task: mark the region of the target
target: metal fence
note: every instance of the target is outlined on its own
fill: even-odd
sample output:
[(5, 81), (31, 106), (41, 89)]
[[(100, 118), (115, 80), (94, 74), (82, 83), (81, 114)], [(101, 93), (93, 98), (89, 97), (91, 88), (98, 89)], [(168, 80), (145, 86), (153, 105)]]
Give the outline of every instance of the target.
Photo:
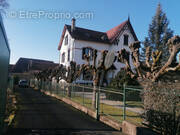
[(142, 122), (141, 113), (143, 113), (143, 106), (140, 95), (142, 89), (140, 87), (126, 86), (125, 85), (120, 89), (107, 88), (103, 87), (98, 87), (96, 92), (94, 94), (93, 88), (92, 86), (79, 84), (69, 84), (61, 82), (60, 83), (50, 82), (46, 81), (46, 82), (34, 80), (31, 80), (30, 83), (31, 86), (37, 88), (37, 89), (41, 89), (57, 96), (64, 97), (71, 99), (71, 100), (80, 104), (86, 107), (95, 111), (96, 111), (97, 117), (101, 115), (105, 115), (119, 122), (121, 122), (124, 120), (132, 121), (133, 122), (140, 123)]

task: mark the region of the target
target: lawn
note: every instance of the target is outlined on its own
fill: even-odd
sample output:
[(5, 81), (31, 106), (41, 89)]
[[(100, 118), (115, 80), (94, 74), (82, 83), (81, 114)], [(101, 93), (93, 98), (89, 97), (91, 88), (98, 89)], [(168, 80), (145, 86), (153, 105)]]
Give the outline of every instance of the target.
[[(100, 103), (100, 114), (102, 115), (106, 115), (120, 122), (124, 121), (123, 120), (123, 110), (122, 108), (118, 108), (113, 106), (102, 103)], [(140, 124), (143, 120), (138, 113), (133, 112), (128, 110), (126, 110), (126, 120), (129, 121), (136, 123), (139, 123)], [(80, 96), (75, 96), (70, 99), (85, 106), (91, 109), (92, 109), (91, 102), (92, 102), (91, 99), (86, 98), (82, 99), (84, 98)], [(133, 105), (134, 106), (142, 106), (142, 103), (139, 102), (129, 101), (126, 103), (131, 106)]]
[[(114, 119), (118, 121), (118, 122), (122, 122), (123, 120), (123, 111), (122, 104), (121, 102), (121, 107), (116, 107), (111, 105), (103, 104), (105, 103), (100, 103), (100, 113), (101, 115), (105, 115)], [(93, 110), (92, 105), (91, 106), (92, 100), (89, 98), (82, 98), (84, 97), (77, 94), (73, 93), (72, 94), (70, 99), (75, 102), (80, 103), (80, 104), (85, 106), (88, 107), (88, 108)], [(126, 111), (126, 120), (132, 122), (141, 124), (140, 123), (143, 121), (139, 114), (128, 110), (127, 108)], [(126, 104), (128, 107), (137, 108), (143, 108), (143, 106), (142, 102), (138, 101), (127, 101)], [(51, 93), (57, 94), (59, 96), (67, 97), (68, 99), (66, 91), (61, 91), (58, 93), (54, 91), (51, 91)]]

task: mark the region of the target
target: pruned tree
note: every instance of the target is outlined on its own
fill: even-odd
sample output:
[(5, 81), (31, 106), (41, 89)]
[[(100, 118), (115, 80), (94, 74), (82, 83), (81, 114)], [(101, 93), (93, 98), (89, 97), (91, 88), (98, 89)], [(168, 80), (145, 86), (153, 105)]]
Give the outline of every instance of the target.
[(152, 19), (152, 21), (150, 25), (149, 26), (148, 37), (145, 37), (145, 39), (143, 43), (144, 47), (143, 45), (141, 56), (143, 57), (141, 57), (143, 60), (146, 54), (146, 49), (147, 47), (151, 47), (152, 51), (155, 52), (155, 50), (158, 50), (162, 52), (161, 57), (162, 55), (162, 58), (159, 64), (164, 64), (164, 62), (166, 62), (169, 56), (168, 47), (166, 45), (167, 41), (173, 36), (173, 32), (169, 27), (169, 20), (168, 20), (166, 15), (163, 11), (161, 7), (161, 4), (159, 3), (157, 8), (155, 16)]
[(66, 79), (66, 75), (67, 69), (65, 67), (65, 65), (64, 67), (61, 63), (60, 65), (56, 67), (53, 71), (53, 78), (54, 76), (58, 84), (60, 80), (64, 79), (65, 80)]
[[(136, 72), (133, 72), (130, 66), (129, 56), (129, 52), (124, 49), (120, 50), (118, 55), (118, 59), (126, 64), (126, 66), (125, 68), (128, 74), (133, 78), (135, 77), (140, 80), (141, 79), (148, 79), (154, 82), (159, 80), (161, 77), (161, 76), (170, 71), (176, 71), (180, 69), (180, 63), (175, 65), (174, 66), (173, 62), (177, 55), (180, 50), (180, 36), (175, 36), (168, 40), (168, 41), (166, 45), (169, 50), (169, 53), (170, 55), (168, 59), (163, 66), (159, 64), (161, 60), (163, 52), (158, 50), (154, 51), (152, 51), (150, 47), (147, 47), (146, 49), (146, 53), (145, 62), (141, 61), (140, 61), (139, 57), (140, 55), (139, 51), (140, 47), (140, 42), (137, 41), (131, 44), (130, 45), (129, 47), (132, 53), (131, 55), (133, 64), (135, 68)], [(180, 57), (179, 55), (179, 59), (180, 61)]]
[[(105, 82), (107, 86), (106, 76), (107, 72), (111, 69), (112, 65), (112, 64), (109, 65), (111, 66), (108, 66), (108, 69), (105, 65), (105, 59), (107, 59), (107, 57), (106, 57), (108, 53), (108, 51), (106, 50), (102, 50), (101, 53), (100, 59), (97, 60), (97, 50), (95, 49), (93, 49), (93, 61), (91, 66), (90, 61), (90, 55), (86, 55), (84, 56), (86, 61), (86, 64), (84, 64), (81, 66), (80, 73), (85, 73), (85, 74), (90, 72), (93, 76), (93, 89), (92, 104), (92, 108), (95, 108), (96, 106), (96, 94), (98, 91), (98, 87), (103, 86), (103, 85)], [(113, 57), (113, 58), (109, 60), (112, 61), (111, 63), (114, 63), (115, 59), (115, 57)]]

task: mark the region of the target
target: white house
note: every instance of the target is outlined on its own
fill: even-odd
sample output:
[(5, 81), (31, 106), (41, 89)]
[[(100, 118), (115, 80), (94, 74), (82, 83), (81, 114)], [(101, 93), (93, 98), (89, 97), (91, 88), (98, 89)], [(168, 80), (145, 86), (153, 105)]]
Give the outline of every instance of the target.
[[(124, 48), (130, 52), (130, 50), (128, 46), (133, 42), (138, 40), (129, 19), (126, 21), (115, 27), (111, 29), (106, 32), (101, 32), (87, 29), (78, 27), (76, 27), (75, 23), (76, 19), (72, 19), (72, 25), (65, 25), (63, 30), (58, 48), (59, 52), (59, 63), (68, 66), (70, 65), (70, 61), (74, 61), (78, 64), (85, 64), (84, 55), (84, 54), (88, 54), (92, 52), (92, 48), (98, 50), (98, 54), (97, 59), (101, 56), (100, 55), (101, 50), (109, 50), (117, 52)], [(125, 66), (123, 63), (116, 61), (114, 64), (116, 70), (112, 70), (112, 71), (108, 73), (108, 78), (109, 80), (115, 76), (119, 70)], [(133, 65), (131, 61), (132, 61), (130, 56), (130, 64), (133, 69)], [(83, 81), (81, 77), (79, 81)]]

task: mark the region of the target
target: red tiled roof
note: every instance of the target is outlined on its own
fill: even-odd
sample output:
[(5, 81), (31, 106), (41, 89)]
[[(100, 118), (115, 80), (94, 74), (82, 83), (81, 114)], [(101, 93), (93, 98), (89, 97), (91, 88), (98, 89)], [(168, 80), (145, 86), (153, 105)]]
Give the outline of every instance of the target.
[(117, 26), (113, 28), (106, 32), (108, 37), (108, 38), (110, 41), (111, 42), (117, 37), (122, 29), (127, 23), (127, 21), (124, 22)]
[(106, 32), (109, 40), (111, 44), (112, 43), (113, 43), (117, 37), (118, 37), (121, 32), (121, 30), (122, 32), (125, 25), (126, 27), (126, 24), (129, 28), (136, 42), (138, 40), (136, 35), (130, 22), (129, 19), (128, 20), (113, 28)]
[(121, 32), (121, 31), (125, 30), (123, 29), (126, 24), (129, 28), (136, 42), (138, 40), (136, 35), (130, 22), (129, 19), (128, 20), (115, 27), (110, 30), (106, 32), (100, 32), (86, 29), (82, 28), (76, 27), (74, 32), (72, 34), (71, 30), (71, 26), (69, 25), (65, 25), (61, 36), (60, 42), (58, 48), (58, 50), (60, 50), (64, 37), (66, 30), (68, 30), (68, 31), (73, 38), (79, 40), (91, 41), (105, 43), (109, 44), (113, 44), (114, 42)]

